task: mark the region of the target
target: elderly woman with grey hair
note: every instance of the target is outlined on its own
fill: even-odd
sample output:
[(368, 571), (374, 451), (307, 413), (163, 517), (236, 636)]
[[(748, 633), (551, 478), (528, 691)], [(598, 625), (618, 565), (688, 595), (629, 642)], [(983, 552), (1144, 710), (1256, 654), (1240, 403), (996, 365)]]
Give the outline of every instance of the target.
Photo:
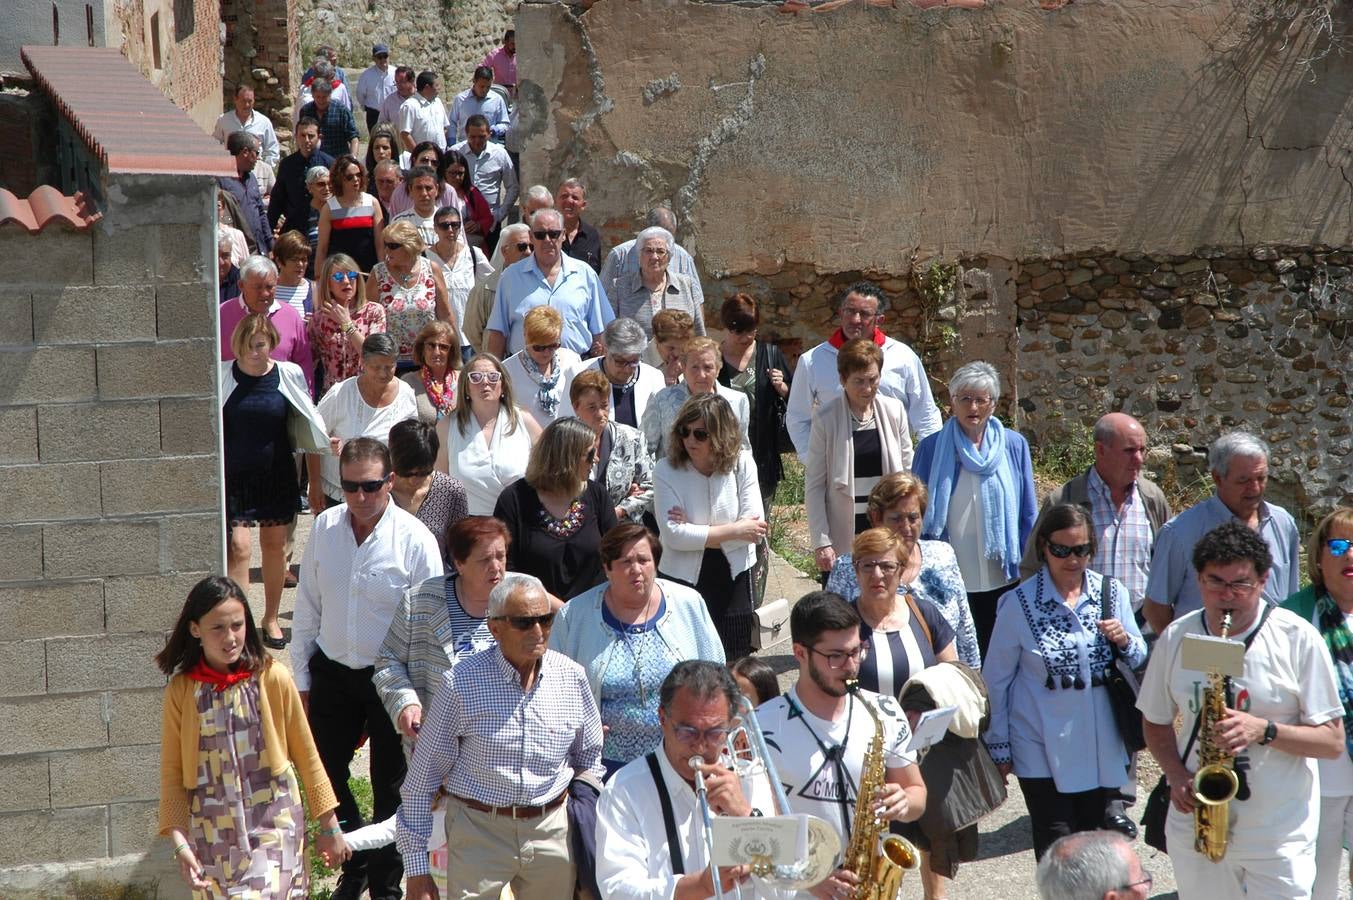
[(640, 361), (649, 339), (644, 331), (634, 320), (621, 317), (610, 322), (603, 331), (602, 342), (605, 351), (602, 356), (584, 363), (566, 374), (562, 391), (564, 395), (569, 395), (573, 378), (586, 369), (598, 369), (612, 385), (610, 400), (610, 420), (638, 429), (646, 415), (651, 401), (667, 385), (662, 371)]
[(948, 383), (952, 412), (940, 431), (926, 437), (916, 448), (911, 470), (926, 483), (930, 499), (922, 525), (923, 538), (946, 541), (954, 547), (977, 632), (981, 655), (985, 658), (995, 620), (997, 599), (1018, 581), (1022, 552), (1038, 512), (1029, 446), (1021, 434), (1007, 428), (993, 414), (1000, 395), (999, 374), (989, 363), (977, 361), (960, 366)]
[(305, 181), (310, 200), (308, 207), (308, 220), (305, 225), (304, 231), (312, 252), (310, 262), (307, 267), (306, 278), (313, 278), (319, 237), (319, 223), (322, 212), (332, 194), (332, 176), (328, 167), (316, 165), (306, 170)]
[(327, 454), (310, 454), (307, 464), (309, 475), (309, 499), (314, 515), (342, 501), (339, 471), (339, 457), (344, 443), (358, 437), (369, 437), (388, 444), (389, 431), (397, 422), (419, 417), (413, 389), (405, 382), (395, 377), (398, 343), (388, 332), (371, 333), (363, 342), (361, 373), (334, 384), (317, 405), (327, 427), (332, 451)]
[(689, 276), (678, 273), (670, 265), (673, 258), (675, 241), (670, 231), (654, 225), (637, 234), (634, 251), (640, 256), (638, 272), (624, 272), (609, 291), (609, 299), (618, 317), (632, 318), (643, 329), (647, 338), (652, 338), (652, 317), (661, 309), (678, 309), (689, 313), (694, 319), (696, 335), (703, 336), (706, 332), (702, 305)]

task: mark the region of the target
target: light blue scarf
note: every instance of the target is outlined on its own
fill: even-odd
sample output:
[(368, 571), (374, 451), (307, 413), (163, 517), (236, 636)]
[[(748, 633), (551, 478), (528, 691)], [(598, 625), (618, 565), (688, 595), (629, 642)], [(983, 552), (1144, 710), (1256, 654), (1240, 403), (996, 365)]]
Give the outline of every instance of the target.
[(980, 450), (961, 430), (957, 417), (949, 417), (940, 431), (928, 473), (919, 473), (926, 480), (930, 497), (923, 525), (924, 536), (938, 538), (946, 529), (950, 502), (956, 478), (953, 462), (956, 456), (962, 468), (978, 476), (984, 524), (984, 540), (987, 558), (1001, 561), (1007, 575), (1013, 577), (1022, 553), (1018, 534), (1019, 489), (1006, 452), (1006, 430), (994, 416), (988, 419)]

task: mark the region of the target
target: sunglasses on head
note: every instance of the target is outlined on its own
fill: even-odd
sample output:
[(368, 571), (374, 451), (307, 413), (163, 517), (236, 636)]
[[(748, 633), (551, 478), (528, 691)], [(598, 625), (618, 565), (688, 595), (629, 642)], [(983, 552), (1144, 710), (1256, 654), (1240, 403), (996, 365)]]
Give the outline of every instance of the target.
[(1059, 559), (1064, 559), (1073, 555), (1084, 558), (1091, 556), (1093, 549), (1091, 544), (1087, 543), (1071, 546), (1049, 541), (1046, 546), (1047, 551), (1053, 556)]
[(359, 481), (355, 481), (344, 479), (340, 480), (341, 489), (346, 493), (354, 493), (361, 492), (370, 494), (378, 492), (388, 482), (388, 476), (377, 480)]
[(676, 429), (676, 433), (679, 438), (683, 440), (689, 437), (693, 437), (696, 441), (703, 442), (709, 440), (710, 434), (708, 430), (701, 428), (691, 428), (687, 426), (681, 426)]
[(469, 382), (476, 385), (486, 383), (492, 385), (499, 383), (502, 376), (497, 372), (490, 372), (474, 371), (467, 373)]
[(555, 611), (544, 614), (535, 616), (496, 616), (491, 618), (500, 621), (507, 621), (515, 630), (526, 631), (537, 625), (543, 629), (550, 629), (555, 618)]
[(532, 245), (528, 242), (519, 242), (515, 245), (517, 252), (524, 253), (530, 250)]
[(331, 273), (331, 280), (337, 283), (342, 283), (348, 281), (356, 282), (360, 278), (360, 273), (355, 271), (336, 271)]
[(540, 230), (532, 231), (533, 237), (537, 240), (546, 240), (544, 239), (556, 240), (562, 236), (563, 230), (551, 229), (549, 230)]
[(1341, 557), (1348, 553), (1350, 546), (1353, 546), (1353, 542), (1347, 539), (1328, 539), (1326, 544), (1332, 556), (1337, 557)]

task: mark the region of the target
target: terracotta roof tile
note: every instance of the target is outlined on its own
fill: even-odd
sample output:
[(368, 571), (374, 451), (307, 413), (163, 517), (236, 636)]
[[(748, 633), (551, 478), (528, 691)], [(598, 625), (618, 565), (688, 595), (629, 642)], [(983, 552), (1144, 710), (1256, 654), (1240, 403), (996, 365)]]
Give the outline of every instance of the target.
[(65, 196), (51, 185), (38, 186), (26, 200), (19, 199), (10, 191), (0, 188), (0, 227), (10, 223), (20, 224), (31, 233), (38, 233), (54, 221), (60, 221), (77, 230), (85, 230), (100, 218), (101, 214), (88, 207), (83, 194), (78, 193), (73, 197)]
[(23, 46), (20, 55), (37, 82), (95, 156), (100, 159), (110, 173), (145, 174), (234, 175), (235, 164), (222, 145), (206, 134), (115, 49), (36, 46)]

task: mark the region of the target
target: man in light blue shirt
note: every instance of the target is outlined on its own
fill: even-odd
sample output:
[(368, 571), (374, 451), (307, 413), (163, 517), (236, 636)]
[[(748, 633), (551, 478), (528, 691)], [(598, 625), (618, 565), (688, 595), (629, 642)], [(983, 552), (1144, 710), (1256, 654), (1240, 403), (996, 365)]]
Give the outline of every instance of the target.
[(500, 277), (493, 306), (486, 327), (485, 337), (488, 350), (501, 359), (519, 351), (524, 347), (523, 323), (526, 313), (535, 306), (548, 305), (557, 309), (563, 317), (562, 345), (582, 355), (592, 354), (599, 349), (602, 330), (615, 317), (596, 273), (585, 263), (567, 256), (562, 252), (563, 226), (561, 213), (553, 209), (541, 209), (532, 216), (531, 225), (534, 250), (532, 255), (508, 267)]
[(454, 99), (451, 111), (448, 138), (448, 144), (453, 144), (467, 137), (466, 128), (469, 118), (474, 115), (483, 115), (489, 124), (491, 134), (495, 140), (502, 141), (509, 123), (509, 112), (507, 104), (500, 95), (492, 91), (493, 69), (482, 65), (475, 70), (471, 87), (457, 94)]
[(1293, 517), (1284, 509), (1263, 499), (1268, 475), (1268, 445), (1248, 432), (1234, 431), (1220, 436), (1209, 449), (1209, 465), (1216, 490), (1214, 495), (1175, 516), (1161, 529), (1153, 555), (1142, 611), (1154, 631), (1160, 635), (1171, 621), (1202, 606), (1198, 580), (1191, 561), (1194, 543), (1218, 526), (1234, 519), (1256, 531), (1266, 543), (1274, 560), (1263, 593), (1268, 602), (1278, 604), (1299, 589), (1300, 537)]

